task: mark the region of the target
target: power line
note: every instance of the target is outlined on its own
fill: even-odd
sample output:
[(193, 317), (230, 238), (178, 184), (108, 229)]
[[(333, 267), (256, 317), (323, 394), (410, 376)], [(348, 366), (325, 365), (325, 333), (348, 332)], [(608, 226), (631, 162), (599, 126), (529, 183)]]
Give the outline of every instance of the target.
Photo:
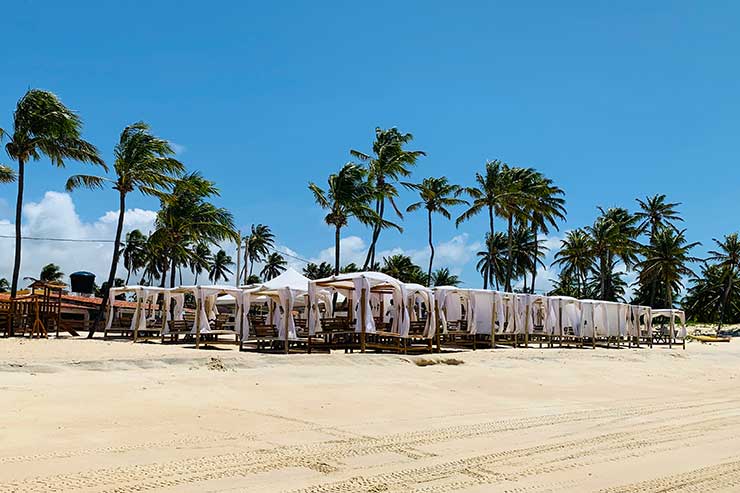
[[(43, 237), (23, 236), (20, 238), (24, 240), (39, 241), (73, 242), (76, 243), (113, 243), (115, 240), (105, 239), (85, 239), (65, 238)], [(311, 261), (287, 252), (272, 247), (271, 250), (282, 255), (298, 260), (307, 264), (311, 263)], [(5, 239), (15, 239), (15, 236), (9, 235), (0, 235), (0, 238)]]
[[(23, 236), (20, 238), (24, 240), (47, 241), (70, 242), (77, 242), (100, 243), (113, 243), (115, 240), (101, 239), (83, 239), (63, 238), (37, 237)], [(7, 235), (0, 235), (0, 238), (9, 239), (15, 239), (15, 236)]]

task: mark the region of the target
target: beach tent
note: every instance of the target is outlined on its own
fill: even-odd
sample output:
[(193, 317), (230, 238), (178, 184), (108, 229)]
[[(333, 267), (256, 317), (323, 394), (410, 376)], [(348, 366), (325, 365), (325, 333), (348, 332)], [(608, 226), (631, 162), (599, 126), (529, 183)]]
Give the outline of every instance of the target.
[[(408, 315), (405, 319), (408, 323), (404, 324), (401, 328), (404, 332), (399, 331), (400, 335), (404, 337), (409, 335), (410, 323), (418, 321), (418, 317), (414, 307), (423, 305), (426, 310), (426, 317), (422, 337), (429, 338), (433, 338), (436, 333), (437, 327), (434, 292), (430, 288), (414, 283), (402, 283), (401, 288), (405, 301), (405, 308)], [(391, 300), (392, 294), (380, 294)]]
[[(184, 300), (184, 294), (189, 293), (193, 295), (196, 301), (195, 318), (190, 332), (195, 336), (197, 349), (200, 345), (201, 335), (209, 334), (217, 337), (221, 335), (235, 335), (234, 343), (238, 343), (242, 328), (247, 317), (249, 302), (249, 294), (243, 290), (234, 286), (216, 285), (192, 285), (173, 288), (168, 290), (171, 298)], [(234, 330), (212, 328), (211, 323), (216, 321), (218, 314), (216, 303), (218, 297), (224, 295), (231, 295), (235, 306), (234, 317)], [(243, 310), (246, 305), (247, 311)]]
[[(651, 312), (651, 324), (656, 318), (663, 317), (668, 318), (669, 322), (669, 332), (662, 338), (671, 346), (678, 338), (682, 339), (685, 349), (685, 338), (687, 334), (685, 314), (683, 310), (673, 309), (653, 309)], [(681, 324), (677, 332), (676, 330), (676, 319)], [(653, 329), (653, 337), (655, 337), (655, 332)]]
[[(284, 272), (272, 279), (263, 283), (253, 285), (243, 286), (245, 292), (251, 297), (259, 297), (270, 300), (275, 304), (276, 309), (270, 312), (271, 320), (277, 328), (279, 339), (284, 340), (286, 353), (289, 348), (289, 341), (298, 339), (293, 311), (299, 304), (305, 307), (308, 293), (309, 279), (289, 266)], [(243, 338), (249, 337), (249, 324), (246, 320), (243, 326)], [(320, 293), (320, 301), (326, 301), (326, 293)], [(247, 313), (250, 307), (246, 306)]]
[[(114, 287), (109, 290), (109, 307), (108, 316), (104, 333), (104, 337), (113, 330), (115, 298), (123, 294), (135, 294), (136, 298), (136, 307), (127, 332), (133, 334), (134, 343), (139, 339), (139, 333), (152, 330), (146, 326), (155, 321), (156, 317), (155, 305), (158, 294), (166, 292), (165, 288), (147, 286), (133, 285), (132, 286)], [(163, 315), (163, 327), (159, 330), (163, 330), (167, 319)], [(124, 328), (118, 327), (119, 330)]]
[(365, 351), (366, 339), (366, 334), (373, 334), (377, 332), (371, 304), (371, 293), (380, 293), (389, 295), (392, 302), (392, 324), (391, 331), (401, 335), (404, 331), (408, 334), (409, 315), (401, 282), (394, 278), (385, 274), (377, 272), (358, 272), (356, 273), (346, 273), (321, 279), (309, 281), (308, 287), (309, 307), (308, 322), (309, 336), (313, 336), (318, 332), (322, 332), (321, 315), (318, 307), (321, 289), (329, 289), (344, 295), (350, 300), (354, 300), (349, 309), (355, 316), (355, 324), (354, 331), (360, 335), (361, 349)]

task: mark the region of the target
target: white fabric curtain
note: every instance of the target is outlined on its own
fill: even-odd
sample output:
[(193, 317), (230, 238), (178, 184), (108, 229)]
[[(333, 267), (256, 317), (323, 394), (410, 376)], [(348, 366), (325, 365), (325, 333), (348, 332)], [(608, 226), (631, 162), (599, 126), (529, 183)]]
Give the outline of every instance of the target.
[[(312, 337), (317, 331), (322, 332), (321, 321), (321, 314), (319, 308), (319, 290), (317, 285), (313, 282), (309, 282), (308, 287), (309, 309), (308, 318), (308, 325), (309, 333)], [(331, 301), (329, 301), (329, 305), (331, 305)]]
[[(505, 303), (502, 296), (500, 292), (493, 292), (493, 295), (495, 307), (495, 314), (496, 316), (493, 324), (493, 328), (499, 333), (503, 333), (506, 319), (505, 316), (506, 311), (505, 308)], [(496, 322), (498, 322), (498, 327), (496, 330)]]
[(395, 299), (399, 300), (397, 311), (400, 319), (398, 325), (398, 334), (403, 337), (407, 337), (409, 333), (411, 317), (409, 311), (409, 302), (408, 304), (409, 294), (407, 289), (404, 285), (400, 285), (400, 296), (394, 296), (394, 305), (396, 305)]
[(278, 327), (278, 334), (281, 340), (286, 339), (286, 324), (288, 331), (287, 338), (293, 340), (297, 338), (296, 333), (295, 321), (292, 313), (295, 301), (295, 295), (289, 287), (278, 289), (278, 297), (283, 311), (280, 324)]
[(432, 338), (436, 335), (437, 325), (437, 321), (435, 305), (436, 300), (434, 294), (430, 291), (422, 292), (427, 310), (427, 317), (423, 336), (427, 338)]
[(439, 322), (441, 326), (442, 334), (447, 334), (447, 325), (446, 302), (447, 294), (448, 294), (446, 290), (434, 290), (434, 298), (438, 313), (439, 318)]
[(560, 334), (560, 324), (558, 312), (558, 306), (559, 304), (556, 300), (546, 299), (547, 313), (547, 321), (545, 325), (545, 332), (550, 335)]
[(108, 297), (109, 297), (108, 304), (109, 308), (108, 312), (108, 316), (106, 326), (106, 330), (111, 329), (113, 320), (115, 315), (115, 311), (114, 306), (115, 297), (118, 293), (112, 289), (110, 289)]
[[(375, 333), (375, 325), (371, 310), (370, 299), (370, 283), (368, 279), (364, 277), (357, 277), (353, 279), (354, 291), (353, 296), (355, 297), (356, 323), (355, 331), (359, 333), (363, 331), (363, 322), (365, 333)], [(364, 309), (364, 320), (362, 320), (360, 306), (363, 290), (365, 294)]]

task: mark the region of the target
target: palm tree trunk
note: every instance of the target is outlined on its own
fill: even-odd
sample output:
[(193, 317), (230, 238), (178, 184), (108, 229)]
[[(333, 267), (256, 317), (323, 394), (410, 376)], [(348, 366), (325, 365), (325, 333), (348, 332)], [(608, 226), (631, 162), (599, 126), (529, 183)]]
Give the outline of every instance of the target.
[(665, 280), (666, 284), (666, 296), (667, 308), (669, 309), (673, 309), (673, 302), (672, 289), (670, 284), (668, 280), (667, 279)]
[(338, 275), (340, 270), (340, 250), (341, 226), (335, 226), (335, 264), (334, 275)]
[(101, 294), (102, 297), (100, 310), (98, 312), (95, 320), (88, 334), (88, 339), (93, 337), (98, 325), (103, 318), (107, 306), (109, 290), (113, 287), (120, 251), (119, 252), (124, 220), (126, 203), (125, 202), (126, 192), (119, 192), (119, 215), (114, 243), (113, 257), (111, 263), (111, 267), (108, 278), (107, 285)]
[[(17, 293), (18, 283), (20, 271), (21, 258), (22, 238), (21, 222), (24, 188), (25, 160), (19, 157), (18, 162), (19, 167), (17, 179), (18, 185), (15, 220), (15, 249), (14, 264), (11, 288), (11, 299), (15, 298)], [(11, 326), (11, 336), (13, 331)]]
[[(370, 247), (369, 245), (368, 251), (363, 268), (363, 270), (370, 270), (375, 263), (375, 254), (377, 242), (379, 238), (381, 227), (378, 223), (373, 228), (373, 232)], [(376, 212), (381, 220), (384, 214), (384, 199), (379, 199), (376, 203)]]
[(717, 329), (717, 335), (719, 335), (722, 327), (723, 319), (725, 308), (730, 291), (734, 273), (731, 269), (728, 273), (728, 279), (722, 298), (719, 313), (719, 321)]
[(428, 272), (427, 282), (428, 286), (432, 286), (432, 281), (431, 277), (432, 273), (433, 261), (435, 252), (433, 244), (432, 233), (432, 214), (431, 210), (428, 210), (428, 239), (430, 250), (430, 258)]
[(172, 264), (170, 268), (170, 287), (173, 288), (175, 287), (176, 276), (177, 264), (173, 258)]
[[(495, 274), (493, 270), (493, 251), (492, 251), (494, 232), (494, 220), (493, 207), (489, 205), (488, 210), (490, 243), (486, 241), (488, 253), (488, 268), (487, 277), (491, 280), (490, 284), (493, 285), (493, 279)], [(484, 289), (487, 289), (487, 286), (484, 286)], [(488, 284), (485, 281), (484, 284)]]
[(601, 300), (606, 300), (606, 274), (607, 276), (606, 267), (606, 261), (603, 255), (600, 259), (600, 296)]
[(533, 222), (532, 226), (532, 230), (534, 241), (534, 246), (532, 256), (532, 265), (531, 288), (531, 293), (534, 294), (535, 290), (535, 286), (537, 271), (538, 249), (539, 245), (537, 237), (538, 233), (538, 229), (537, 227)]
[(127, 269), (127, 275), (125, 284), (128, 285), (129, 283), (131, 271), (130, 269)]
[(507, 270), (505, 282), (505, 288), (508, 293), (512, 291), (511, 285), (513, 270), (513, 264), (514, 260), (513, 255), (513, 215), (508, 216), (508, 227), (507, 250)]
[(483, 279), (483, 288), (485, 291), (488, 287), (488, 278), (490, 277), (489, 270), (490, 269), (483, 269), (482, 275)]

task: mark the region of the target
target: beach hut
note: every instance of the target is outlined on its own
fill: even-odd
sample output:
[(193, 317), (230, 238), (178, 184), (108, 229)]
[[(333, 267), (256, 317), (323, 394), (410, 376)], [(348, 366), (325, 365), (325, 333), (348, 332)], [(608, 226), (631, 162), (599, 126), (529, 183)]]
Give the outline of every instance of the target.
[(641, 342), (645, 342), (649, 347), (652, 347), (652, 310), (649, 306), (634, 305), (630, 305), (631, 315), (629, 319), (628, 330), (628, 343), (630, 347), (633, 343), (638, 347), (640, 347)]
[[(411, 336), (410, 314), (408, 304), (409, 293), (427, 292), (428, 288), (416, 285), (405, 285), (393, 277), (377, 272), (348, 273), (310, 281), (308, 288), (309, 306), (308, 323), (310, 347), (321, 347), (329, 349), (344, 349), (348, 351), (358, 349), (364, 352), (368, 349), (383, 350), (393, 350), (406, 353), (410, 351), (431, 350), (431, 342), (437, 327), (430, 326), (426, 335), (421, 334), (425, 344), (419, 345), (414, 344), (419, 338)], [(321, 290), (328, 290), (345, 296), (348, 309), (346, 317), (322, 318), (318, 306)], [(374, 316), (372, 298), (383, 305), (380, 311), (383, 315), (377, 321)], [(389, 309), (387, 326), (384, 321), (386, 308)], [(426, 299), (433, 304), (433, 297), (429, 291)]]
[[(267, 324), (251, 329), (248, 318), (243, 325), (242, 341), (242, 349), (245, 342), (251, 340), (257, 342), (257, 349), (261, 349), (264, 342), (269, 342), (271, 346), (282, 345), (285, 353), (289, 352), (291, 347), (307, 346), (308, 339), (300, 334), (295, 315), (296, 309), (300, 306), (306, 308), (308, 304), (308, 285), (310, 280), (289, 266), (283, 273), (269, 281), (260, 284), (244, 286), (242, 288), (250, 300), (265, 300), (270, 306)], [(320, 302), (326, 300), (325, 293), (320, 293)], [(249, 303), (244, 310), (249, 311)], [(271, 328), (268, 333), (264, 328)]]
[[(109, 290), (108, 314), (104, 334), (104, 339), (117, 335), (121, 337), (132, 337), (134, 342), (150, 340), (160, 337), (166, 326), (167, 317), (166, 310), (158, 310), (156, 306), (158, 295), (168, 292), (166, 288), (148, 286), (132, 285), (134, 286), (114, 287)], [(133, 313), (115, 308), (115, 301), (118, 296), (132, 293), (136, 298), (136, 306)]]
[[(192, 286), (182, 286), (169, 289), (170, 299), (182, 299), (184, 304), (184, 294), (191, 294), (195, 299), (195, 310), (189, 334), (195, 338), (196, 349), (203, 341), (206, 345), (223, 344), (240, 344), (240, 336), (245, 315), (244, 308), (247, 294), (239, 287), (219, 285), (194, 285)], [(227, 314), (218, 314), (216, 299), (223, 295), (232, 295), (235, 307), (233, 321), (228, 320), (232, 318)], [(177, 326), (177, 332), (182, 333), (178, 328), (182, 325), (172, 323), (169, 329), (174, 333)], [(183, 298), (175, 298), (176, 295), (183, 295)]]
[[(685, 350), (686, 326), (685, 314), (683, 310), (673, 309), (652, 309), (650, 314), (652, 329), (653, 344), (667, 344), (671, 347), (680, 341), (683, 348)], [(656, 330), (655, 323), (655, 319), (660, 319), (667, 320), (667, 322), (659, 325)], [(676, 321), (680, 324), (678, 328), (676, 326)]]

